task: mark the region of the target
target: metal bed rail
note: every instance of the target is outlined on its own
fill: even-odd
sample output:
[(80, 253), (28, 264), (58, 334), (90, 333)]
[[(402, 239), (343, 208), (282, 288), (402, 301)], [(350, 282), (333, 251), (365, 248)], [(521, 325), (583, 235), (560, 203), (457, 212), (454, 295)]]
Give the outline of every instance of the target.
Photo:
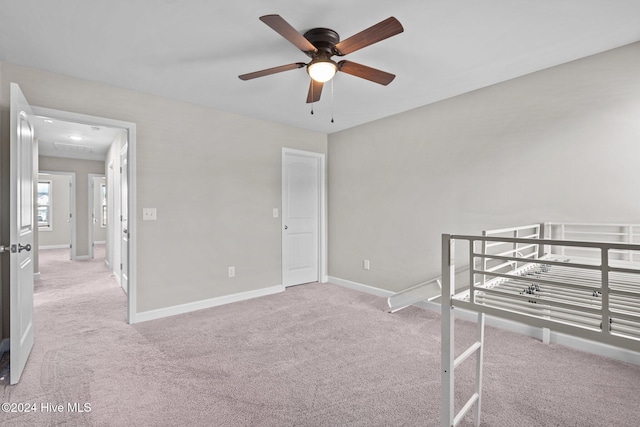
[[(640, 244), (640, 224), (622, 223), (611, 223), (607, 224), (597, 223), (571, 223), (549, 222), (544, 224), (544, 237), (552, 239), (563, 240), (582, 241), (636, 244)], [(546, 248), (547, 252), (563, 255), (593, 256), (595, 251), (591, 248), (573, 248), (573, 253), (569, 253), (566, 247), (560, 248)], [(631, 251), (619, 250), (613, 250), (610, 255), (612, 259), (617, 258), (625, 261), (634, 262), (640, 262), (640, 254)]]
[[(469, 410), (474, 409), (475, 426), (479, 426), (482, 389), (483, 317), (487, 314), (600, 342), (635, 351), (640, 348), (640, 263), (633, 262), (640, 257), (640, 244), (611, 242), (546, 239), (535, 237), (508, 237), (484, 234), (480, 236), (442, 234), (442, 426), (456, 426)], [(462, 361), (476, 354), (476, 391), (457, 414), (454, 409), (454, 370)], [(454, 307), (458, 307), (478, 313), (477, 341), (456, 358), (454, 340)], [(473, 267), (469, 271), (469, 289), (456, 295), (455, 272), (455, 244), (458, 240), (468, 244), (468, 251), (463, 260)], [(586, 249), (599, 257), (567, 257), (568, 252)], [(555, 254), (543, 253), (545, 248), (566, 248)], [(515, 248), (527, 248), (536, 255), (525, 256)], [(509, 249), (493, 250), (506, 245)], [(625, 258), (620, 259), (619, 254), (625, 254)]]

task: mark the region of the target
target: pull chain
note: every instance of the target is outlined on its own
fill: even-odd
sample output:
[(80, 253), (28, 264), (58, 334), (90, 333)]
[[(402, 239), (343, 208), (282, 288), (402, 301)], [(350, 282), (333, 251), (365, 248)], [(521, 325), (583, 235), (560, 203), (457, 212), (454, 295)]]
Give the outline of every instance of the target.
[(312, 80), (311, 83), (311, 112), (310, 112), (312, 116), (314, 113), (314, 94), (313, 89), (314, 91), (314, 85)]
[(332, 79), (331, 82), (331, 123), (334, 123), (334, 80), (336, 79)]

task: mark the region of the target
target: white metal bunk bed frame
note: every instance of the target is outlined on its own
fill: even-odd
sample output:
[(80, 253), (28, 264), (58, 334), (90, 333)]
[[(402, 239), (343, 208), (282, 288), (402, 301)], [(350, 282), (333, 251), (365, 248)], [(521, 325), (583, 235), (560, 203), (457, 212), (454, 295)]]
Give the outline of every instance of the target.
[[(548, 342), (550, 329), (563, 333), (636, 351), (640, 348), (640, 337), (612, 331), (603, 325), (610, 325), (612, 314), (618, 319), (633, 323), (640, 331), (640, 262), (640, 244), (636, 244), (640, 239), (640, 225), (615, 225), (624, 231), (616, 234), (621, 243), (552, 239), (540, 239), (540, 226), (535, 225), (485, 232), (480, 236), (442, 234), (442, 351), (441, 355), (442, 367), (441, 377), (442, 385), (441, 426), (456, 426), (473, 407), (474, 422), (477, 427), (480, 423), (482, 386), (482, 367), (485, 314), (543, 328), (543, 341)], [(555, 318), (553, 314), (542, 307), (532, 314), (515, 306), (476, 302), (476, 295), (491, 294), (493, 285), (506, 280), (518, 280), (524, 265), (544, 265), (550, 268), (567, 267), (598, 274), (600, 279), (597, 291), (592, 285), (568, 284), (568, 289), (599, 292), (600, 308), (594, 308), (580, 302), (573, 304), (548, 298), (532, 301), (530, 296), (514, 294), (510, 297), (523, 303), (542, 302), (545, 307), (569, 308), (572, 312), (582, 313), (591, 317), (597, 314), (600, 318), (599, 328)], [(475, 392), (456, 414), (454, 406), (454, 369), (475, 353), (476, 359)], [(478, 313), (476, 342), (455, 358), (454, 331), (454, 312), (456, 307)], [(455, 287), (455, 244), (456, 240), (468, 242), (470, 289), (457, 294)], [(590, 250), (599, 252), (599, 264), (584, 258), (578, 258), (578, 262), (566, 263), (565, 248), (575, 251)], [(631, 298), (638, 311), (628, 311), (610, 308), (610, 298)], [(632, 275), (632, 289), (610, 288), (611, 275)], [(551, 227), (559, 227), (561, 237), (567, 237), (565, 226), (569, 225), (580, 231), (580, 227), (605, 226), (594, 224), (568, 224), (548, 223), (545, 228), (547, 233), (551, 233)], [(494, 254), (487, 253), (489, 246), (510, 244), (510, 249)], [(557, 285), (538, 276), (537, 282)], [(610, 239), (612, 233), (602, 232), (606, 239)], [(552, 254), (548, 252), (559, 248), (560, 254)], [(512, 271), (500, 272), (506, 265)], [(503, 237), (505, 233), (513, 237)]]

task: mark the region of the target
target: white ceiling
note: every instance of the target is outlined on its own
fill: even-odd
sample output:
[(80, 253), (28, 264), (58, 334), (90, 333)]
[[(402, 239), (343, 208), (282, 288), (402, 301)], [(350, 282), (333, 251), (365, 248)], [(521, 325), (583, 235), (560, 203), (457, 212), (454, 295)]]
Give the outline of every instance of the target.
[(119, 133), (126, 132), (122, 129), (101, 126), (84, 124), (66, 121), (55, 118), (40, 116), (34, 116), (33, 122), (38, 140), (39, 155), (45, 156), (104, 161), (109, 148)]
[[(69, 0), (0, 0), (0, 60), (87, 79), (324, 133), (332, 133), (562, 63), (635, 42), (640, 40), (640, 0), (572, 0), (550, 1), (516, 0), (408, 0), (393, 2), (382, 0), (278, 0), (274, 1), (254, 0), (237, 1), (185, 0), (85, 1)], [(266, 14), (279, 14), (302, 33), (313, 27), (329, 27), (346, 38), (392, 15), (403, 24), (405, 32), (344, 57), (398, 75), (387, 87), (341, 73), (335, 77), (333, 108), (328, 84), (320, 102), (316, 103), (314, 116), (305, 102), (309, 79), (303, 68), (249, 81), (240, 81), (237, 75), (308, 59), (305, 55), (257, 18)], [(336, 123), (330, 123), (332, 107)]]

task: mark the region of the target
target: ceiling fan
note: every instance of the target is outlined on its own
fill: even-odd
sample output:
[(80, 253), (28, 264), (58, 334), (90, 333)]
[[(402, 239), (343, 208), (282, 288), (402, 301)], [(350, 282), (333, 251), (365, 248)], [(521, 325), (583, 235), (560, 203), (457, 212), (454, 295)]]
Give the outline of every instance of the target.
[(261, 16), (259, 19), (311, 58), (309, 63), (298, 62), (240, 75), (240, 80), (248, 80), (298, 68), (306, 67), (311, 79), (306, 103), (317, 102), (320, 98), (324, 83), (332, 79), (335, 74), (339, 71), (383, 85), (387, 85), (394, 79), (395, 75), (364, 65), (345, 60), (336, 62), (330, 58), (334, 56), (343, 56), (400, 33), (404, 30), (399, 21), (393, 17), (388, 18), (342, 41), (336, 31), (326, 28), (313, 28), (302, 35), (278, 14)]

